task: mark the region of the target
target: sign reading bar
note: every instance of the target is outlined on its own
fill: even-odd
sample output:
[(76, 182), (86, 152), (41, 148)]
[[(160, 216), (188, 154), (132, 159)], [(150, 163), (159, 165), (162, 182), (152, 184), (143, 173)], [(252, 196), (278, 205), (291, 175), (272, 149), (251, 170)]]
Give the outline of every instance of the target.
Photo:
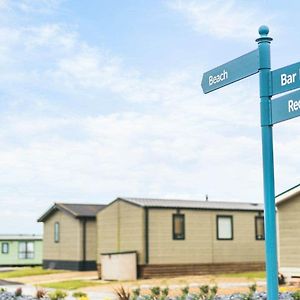
[(271, 101), (272, 119), (272, 124), (274, 124), (290, 119), (300, 116), (300, 90), (299, 90), (286, 95), (282, 96)]
[(274, 95), (292, 90), (298, 88), (300, 88), (300, 62), (294, 64), (275, 70), (271, 72), (272, 76), (272, 95)]
[(208, 93), (215, 90), (232, 83), (252, 75), (258, 72), (259, 62), (259, 57), (258, 50), (254, 50), (246, 54), (231, 61), (204, 73), (201, 84), (204, 93)]

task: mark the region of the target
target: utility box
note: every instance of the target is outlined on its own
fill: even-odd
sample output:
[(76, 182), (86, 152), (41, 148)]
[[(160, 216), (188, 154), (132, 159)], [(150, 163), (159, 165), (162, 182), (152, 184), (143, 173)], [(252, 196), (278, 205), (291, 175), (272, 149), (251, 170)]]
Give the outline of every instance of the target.
[(107, 253), (101, 254), (101, 280), (115, 280), (119, 281), (126, 280), (137, 280), (137, 252), (133, 251), (131, 252), (127, 252)]

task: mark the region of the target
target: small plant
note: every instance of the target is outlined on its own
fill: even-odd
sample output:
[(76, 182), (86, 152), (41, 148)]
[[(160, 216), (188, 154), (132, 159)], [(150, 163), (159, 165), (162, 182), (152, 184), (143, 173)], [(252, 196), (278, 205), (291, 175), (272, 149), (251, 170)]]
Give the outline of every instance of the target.
[(137, 299), (140, 295), (140, 288), (138, 287), (136, 287), (132, 289), (132, 300), (137, 300)]
[(209, 290), (210, 292), (209, 287), (208, 285), (203, 285), (199, 287), (200, 292), (199, 297), (201, 299), (206, 299), (208, 298)]
[(67, 297), (67, 293), (65, 291), (59, 290), (54, 290), (56, 291), (48, 292), (48, 296), (50, 299), (51, 300), (62, 300), (66, 298)]
[(87, 294), (83, 292), (79, 291), (75, 292), (71, 295), (75, 298), (78, 299), (84, 298), (82, 297), (87, 297)]
[(114, 290), (116, 294), (119, 298), (121, 300), (130, 300), (130, 292), (125, 290), (123, 286), (121, 286), (115, 289)]
[(257, 291), (257, 284), (255, 283), (250, 286), (249, 287), (249, 292), (253, 294)]
[(182, 296), (187, 296), (189, 293), (189, 287), (187, 286), (183, 286), (185, 287), (181, 288)]
[(297, 291), (291, 294), (291, 295), (293, 299), (294, 300), (300, 300), (300, 291)]
[(22, 296), (22, 288), (20, 287), (16, 289), (15, 292), (15, 296), (17, 297)]
[(41, 299), (46, 297), (47, 293), (45, 289), (37, 289), (36, 293), (36, 297), (37, 299)]
[(180, 297), (179, 296), (179, 300), (185, 300), (189, 294), (189, 287), (187, 286), (183, 286), (181, 289), (181, 293), (182, 293)]
[(218, 287), (219, 286), (215, 285), (213, 286), (209, 289), (210, 295), (209, 294), (208, 299), (210, 299), (210, 300), (215, 298), (217, 294), (218, 288)]
[(212, 300), (216, 297), (217, 293), (218, 287), (215, 285), (211, 287), (208, 286), (210, 285), (203, 285), (199, 287), (199, 294), (197, 296), (198, 299), (203, 300)]
[(161, 289), (161, 294), (164, 300), (169, 294), (169, 288), (167, 287), (165, 287)]
[(249, 291), (248, 293), (243, 295), (244, 296), (243, 299), (246, 300), (253, 300), (254, 297), (253, 296), (257, 289), (257, 284), (255, 283), (250, 286), (249, 287)]
[(151, 297), (154, 299), (158, 299), (160, 295), (160, 287), (156, 286), (155, 286), (150, 289), (151, 293)]

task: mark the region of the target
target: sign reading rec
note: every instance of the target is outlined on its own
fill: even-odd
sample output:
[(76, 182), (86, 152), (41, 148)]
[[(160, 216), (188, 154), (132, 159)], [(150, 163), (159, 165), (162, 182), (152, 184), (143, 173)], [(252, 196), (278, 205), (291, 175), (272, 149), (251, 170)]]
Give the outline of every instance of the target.
[(296, 91), (288, 94), (277, 98), (272, 100), (271, 102), (272, 118), (272, 124), (274, 124), (290, 119), (300, 116), (300, 90)]
[(252, 75), (258, 72), (259, 58), (258, 50), (254, 50), (244, 55), (226, 63), (207, 72), (203, 74), (201, 85), (204, 93), (208, 93), (215, 90), (232, 83)]

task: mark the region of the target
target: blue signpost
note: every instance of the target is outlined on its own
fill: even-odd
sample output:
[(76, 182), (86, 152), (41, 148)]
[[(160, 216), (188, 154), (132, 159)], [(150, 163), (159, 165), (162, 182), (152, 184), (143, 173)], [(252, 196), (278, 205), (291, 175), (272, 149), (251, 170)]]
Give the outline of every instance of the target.
[(256, 40), (259, 48), (240, 57), (203, 74), (201, 85), (204, 93), (208, 93), (222, 87), (259, 72), (260, 92), (260, 102), (261, 122), (263, 165), (264, 201), (265, 211), (264, 215), (265, 221), (265, 242), (267, 285), (267, 291), (268, 299), (274, 300), (278, 300), (278, 272), (277, 249), (276, 222), (274, 179), (273, 138), (272, 128), (274, 124), (299, 116), (300, 116), (300, 90), (288, 94), (271, 100), (272, 96), (295, 89), (300, 88), (300, 62), (275, 70), (271, 72), (270, 49), (270, 45), (272, 38), (268, 36), (269, 30), (267, 26), (260, 26), (259, 31), (260, 37)]

